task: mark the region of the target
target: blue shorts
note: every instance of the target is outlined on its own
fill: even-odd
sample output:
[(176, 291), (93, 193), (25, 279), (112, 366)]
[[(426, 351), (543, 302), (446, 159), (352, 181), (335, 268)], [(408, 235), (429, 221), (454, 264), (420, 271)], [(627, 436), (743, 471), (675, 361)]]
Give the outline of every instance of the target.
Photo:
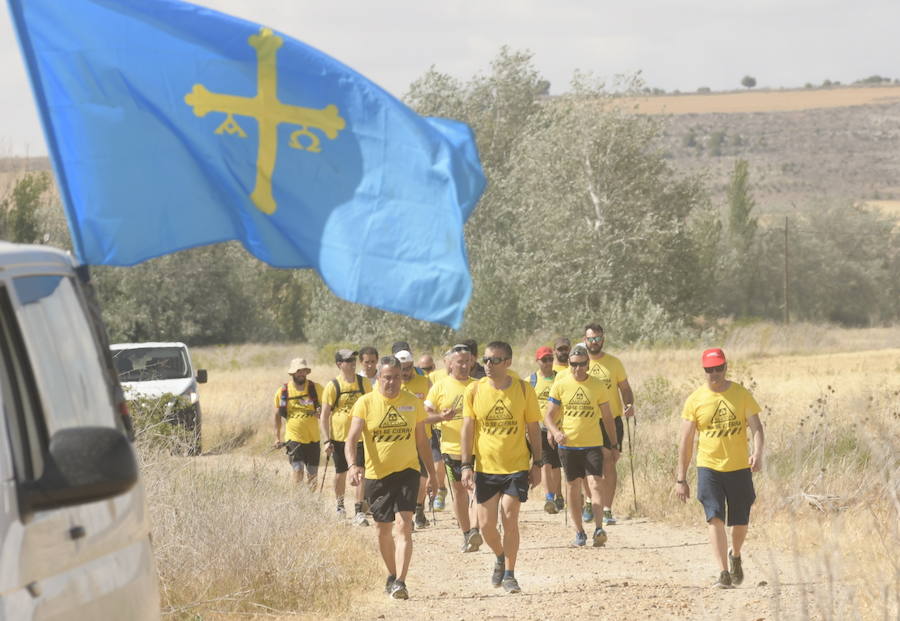
[(749, 468), (730, 472), (720, 472), (704, 467), (698, 467), (697, 497), (704, 507), (707, 522), (714, 518), (718, 518), (730, 526), (749, 524), (750, 509), (756, 497), (753, 485), (751, 472)]

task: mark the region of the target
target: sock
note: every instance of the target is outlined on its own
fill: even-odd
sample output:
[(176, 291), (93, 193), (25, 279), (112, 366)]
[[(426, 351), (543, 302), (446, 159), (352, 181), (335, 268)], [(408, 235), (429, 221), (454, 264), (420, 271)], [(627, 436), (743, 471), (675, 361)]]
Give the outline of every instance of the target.
[(514, 571), (510, 570), (506, 570), (504, 573), (504, 579), (510, 578), (514, 578)]
[(358, 502), (354, 504), (354, 509), (355, 513), (362, 513), (363, 502)]
[(505, 554), (499, 554), (501, 555), (496, 555), (496, 564), (501, 565), (505, 564)]
[(340, 509), (344, 508), (344, 498), (342, 497), (337, 499), (337, 507)]
[(550, 501), (554, 500), (554, 494), (550, 493), (547, 493), (546, 496), (546, 500)]
[(416, 506), (416, 511), (423, 511), (424, 509), (424, 504), (422, 503), (417, 503)]

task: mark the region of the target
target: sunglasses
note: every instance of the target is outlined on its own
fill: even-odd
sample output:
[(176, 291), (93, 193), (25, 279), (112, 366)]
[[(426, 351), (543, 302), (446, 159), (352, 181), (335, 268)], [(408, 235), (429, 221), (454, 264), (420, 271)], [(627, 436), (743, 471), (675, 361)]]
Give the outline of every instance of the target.
[(432, 366), (430, 367), (420, 367), (422, 371), (426, 373), (430, 373), (434, 371), (436, 367)]
[(569, 365), (572, 367), (585, 367), (588, 365), (588, 361), (577, 362), (571, 361), (570, 360)]
[(724, 364), (713, 367), (707, 367), (704, 369), (706, 373), (710, 374), (711, 373), (724, 371), (725, 367), (725, 364)]
[(604, 337), (602, 336), (597, 336), (593, 337), (586, 337), (585, 341), (595, 343), (600, 342), (602, 341)]
[(350, 358), (348, 359), (343, 359), (339, 362), (344, 363), (354, 363), (354, 365), (357, 361), (357, 359), (355, 358)]
[(539, 361), (545, 363), (549, 363), (553, 361), (553, 357), (551, 356), (545, 356), (539, 359)]
[(495, 356), (493, 357), (489, 357), (485, 356), (482, 360), (483, 364), (487, 364), (498, 365), (510, 358), (499, 357)]
[(453, 347), (451, 351), (455, 353), (469, 353), (470, 351), (469, 347), (462, 345), (458, 345)]

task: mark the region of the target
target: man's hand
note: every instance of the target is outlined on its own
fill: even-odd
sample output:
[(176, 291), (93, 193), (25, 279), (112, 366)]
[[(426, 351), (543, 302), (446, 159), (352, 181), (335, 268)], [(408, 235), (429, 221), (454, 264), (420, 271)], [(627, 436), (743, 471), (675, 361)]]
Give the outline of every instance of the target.
[(350, 477), (349, 477), (351, 486), (357, 486), (361, 484), (363, 479), (363, 468), (354, 464), (354, 465), (350, 467)]
[(529, 471), (529, 480), (530, 488), (534, 488), (541, 483), (541, 467), (536, 465), (532, 465)]
[(552, 435), (554, 442), (558, 445), (565, 445), (567, 439), (565, 434), (561, 430), (557, 429), (557, 430), (548, 435)]
[(474, 491), (475, 487), (474, 474), (473, 469), (469, 468), (463, 469), (461, 474), (462, 482), (463, 486), (470, 491)]
[(450, 421), (454, 419), (456, 413), (454, 408), (447, 408), (442, 410), (440, 414), (443, 421)]
[(332, 455), (334, 450), (334, 446), (332, 441), (329, 441), (325, 442), (325, 449), (324, 449), (326, 456), (330, 456)]
[(613, 462), (615, 464), (617, 463), (621, 456), (621, 452), (620, 450), (616, 448), (611, 448), (610, 451)]
[(273, 444), (273, 449), (277, 449), (281, 448), (285, 446), (285, 443), (279, 440), (275, 440)]
[(690, 497), (690, 489), (689, 485), (686, 481), (681, 483), (676, 482), (674, 488), (675, 493), (677, 498), (684, 502)]
[(629, 418), (634, 417), (635, 413), (634, 405), (632, 404), (627, 404), (623, 410), (623, 414), (624, 416)]
[(762, 470), (763, 464), (763, 458), (761, 454), (757, 456), (755, 453), (750, 456), (749, 460), (750, 468), (751, 472), (758, 472)]
[(428, 475), (426, 479), (426, 488), (428, 496), (431, 497), (435, 495), (438, 487), (436, 480), (436, 476)]

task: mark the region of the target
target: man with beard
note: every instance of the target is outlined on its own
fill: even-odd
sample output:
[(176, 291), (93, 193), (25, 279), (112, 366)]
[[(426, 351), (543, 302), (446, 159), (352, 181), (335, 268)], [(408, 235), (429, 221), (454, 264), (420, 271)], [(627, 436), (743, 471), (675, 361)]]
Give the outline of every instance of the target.
[(564, 371), (568, 370), (568, 358), (571, 347), (571, 340), (565, 337), (558, 337), (554, 344), (554, 351), (555, 359), (553, 363), (553, 370), (556, 372)]
[[(584, 341), (590, 357), (589, 374), (600, 379), (611, 393), (610, 408), (615, 418), (615, 427), (619, 443), (614, 445), (603, 427), (601, 427), (604, 436), (603, 459), (604, 474), (601, 488), (603, 495), (603, 525), (615, 525), (616, 521), (612, 514), (612, 507), (617, 485), (617, 474), (616, 467), (624, 434), (623, 416), (634, 417), (634, 397), (623, 365), (618, 358), (603, 351), (604, 339), (604, 330), (598, 323), (590, 323), (585, 328)], [(588, 512), (587, 504), (584, 512)]]

